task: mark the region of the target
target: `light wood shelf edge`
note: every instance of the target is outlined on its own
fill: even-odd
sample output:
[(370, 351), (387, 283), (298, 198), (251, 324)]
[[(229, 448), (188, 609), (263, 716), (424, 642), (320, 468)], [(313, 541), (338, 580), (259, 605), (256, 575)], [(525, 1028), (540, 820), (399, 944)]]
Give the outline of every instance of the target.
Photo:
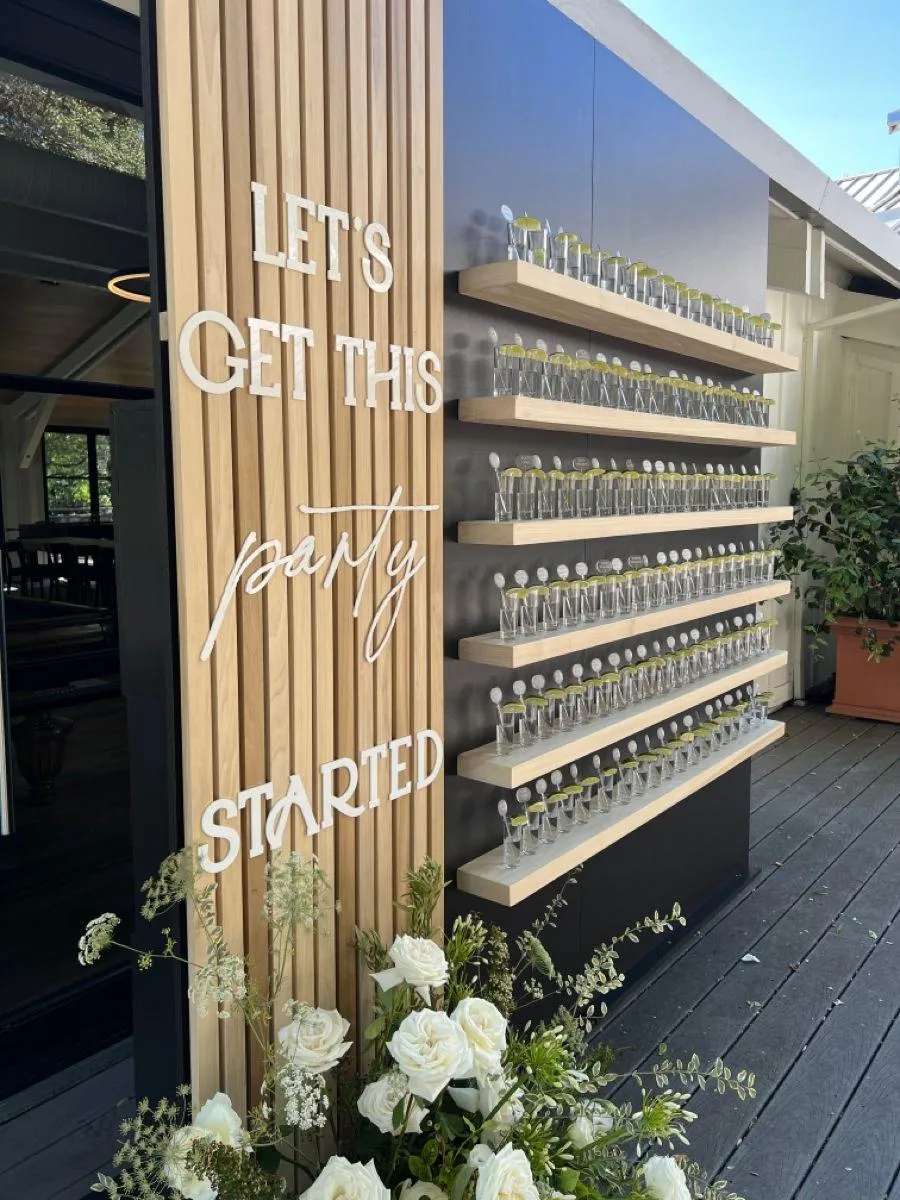
[(514, 906), (650, 821), (781, 738), (786, 728), (782, 722), (767, 721), (758, 733), (749, 734), (730, 751), (720, 751), (673, 781), (669, 787), (657, 789), (639, 802), (611, 813), (594, 815), (588, 824), (572, 831), (551, 847), (539, 847), (532, 860), (526, 860), (514, 871), (502, 867), (502, 848), (497, 848), (460, 867), (457, 873), (457, 886), (460, 891), (509, 907)]
[(480, 265), (460, 272), (457, 286), (461, 294), (518, 311), (675, 353), (700, 361), (728, 367), (748, 374), (795, 371), (799, 370), (799, 358), (702, 325), (532, 264), (512, 260)]
[(508, 789), (514, 789), (554, 770), (659, 724), (686, 710), (785, 666), (788, 660), (787, 651), (778, 651), (744, 664), (738, 668), (709, 677), (687, 688), (670, 693), (661, 700), (645, 701), (628, 709), (625, 715), (614, 721), (605, 720), (554, 737), (538, 746), (514, 751), (506, 755), (497, 755), (493, 742), (459, 754), (457, 761), (457, 774), (461, 777)]
[(460, 639), (458, 651), (461, 660), (508, 668), (517, 668), (540, 662), (551, 657), (567, 655), (651, 632), (664, 626), (700, 619), (750, 604), (759, 603), (790, 594), (793, 585), (787, 580), (777, 580), (770, 583), (650, 611), (626, 618), (579, 626), (529, 640), (510, 641), (501, 638), (498, 632)]
[(469, 397), (460, 401), (458, 416), (460, 421), (508, 427), (524, 427), (553, 431), (584, 432), (592, 434), (710, 445), (729, 445), (745, 447), (765, 447), (792, 446), (796, 444), (796, 433), (791, 430), (751, 427), (653, 414), (622, 411), (596, 406), (533, 399), (522, 396)]
[(458, 526), (458, 541), (463, 544), (520, 546), (570, 541), (580, 541), (623, 536), (766, 524), (793, 520), (793, 508), (789, 506), (773, 506), (765, 508), (754, 508), (587, 518), (574, 518), (559, 520), (507, 521), (476, 520), (460, 522)]

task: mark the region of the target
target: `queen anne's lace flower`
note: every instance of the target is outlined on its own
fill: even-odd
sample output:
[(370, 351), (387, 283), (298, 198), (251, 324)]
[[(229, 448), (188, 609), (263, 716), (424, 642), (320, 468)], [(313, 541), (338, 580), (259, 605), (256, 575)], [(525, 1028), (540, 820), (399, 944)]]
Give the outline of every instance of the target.
[(324, 1128), (330, 1103), (323, 1075), (305, 1069), (290, 1059), (279, 1070), (276, 1078), (284, 1099), (284, 1119), (286, 1124), (303, 1133)]
[(102, 953), (111, 943), (114, 930), (120, 924), (120, 920), (113, 912), (108, 912), (91, 920), (88, 924), (84, 934), (79, 940), (78, 962), (83, 966), (91, 965), (99, 959)]
[(209, 946), (206, 964), (197, 970), (188, 991), (189, 1000), (195, 1004), (200, 1015), (205, 1015), (209, 1000), (221, 1007), (220, 1018), (228, 1017), (231, 1004), (241, 1002), (247, 995), (246, 967), (243, 957), (228, 952), (220, 943)]

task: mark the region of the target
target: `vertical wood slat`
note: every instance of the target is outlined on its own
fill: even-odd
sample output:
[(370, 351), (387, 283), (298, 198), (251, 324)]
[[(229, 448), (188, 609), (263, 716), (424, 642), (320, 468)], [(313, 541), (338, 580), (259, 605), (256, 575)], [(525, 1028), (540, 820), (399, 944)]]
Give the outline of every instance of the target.
[[(399, 485), (403, 504), (441, 503), (442, 414), (390, 410), (391, 388), (381, 383), (374, 409), (365, 405), (365, 364), (358, 363), (356, 408), (343, 404), (343, 356), (333, 350), (336, 333), (375, 340), (378, 370), (388, 369), (390, 343), (442, 354), (442, 291), (440, 3), (434, 0), (159, 0), (159, 84), (167, 274), (183, 712), (186, 841), (199, 841), (199, 817), (210, 800), (271, 780), (276, 797), (284, 794), (290, 772), (301, 775), (320, 814), (319, 766), (340, 755), (358, 761), (362, 749), (427, 727), (442, 730), (441, 513), (394, 516), (356, 619), (351, 615), (360, 573), (341, 568), (330, 591), (315, 577), (274, 575), (261, 594), (237, 596), (208, 663), (198, 655), (236, 553), (250, 531), (290, 549), (308, 532), (327, 555), (345, 528), (358, 549), (369, 542), (378, 518), (374, 513), (304, 515), (300, 506), (385, 504)], [(373, 924), (389, 939), (396, 920), (393, 904), (408, 868), (443, 845), (442, 785), (390, 802), (388, 764), (377, 763), (380, 805), (354, 821), (342, 816), (312, 839), (297, 816), (283, 848), (316, 854), (343, 907), (333, 935), (298, 939), (293, 974), (283, 992), (355, 1016), (368, 1004), (371, 982), (357, 971), (352, 926)], [(200, 394), (178, 364), (177, 334), (187, 317), (202, 307), (227, 312), (242, 329), (250, 315), (314, 329), (316, 344), (307, 354), (307, 401), (292, 399), (293, 358), (289, 345), (269, 344), (274, 361), (263, 369), (264, 383), (281, 382), (281, 396), (252, 397), (246, 389), (223, 396)], [(319, 265), (312, 276), (252, 261), (250, 179), (268, 186), (267, 248), (286, 248), (285, 191), (348, 211), (361, 225), (341, 233), (342, 282), (326, 281), (327, 250), (325, 222), (308, 217), (306, 257)], [(258, 1081), (259, 1064), (238, 1023), (217, 1020), (192, 1016), (192, 1074), (198, 1101), (223, 1086), (239, 1106)], [(259, 914), (266, 856), (248, 859), (249, 813), (242, 814), (242, 860), (219, 877), (219, 916), (232, 949), (248, 953), (258, 982), (269, 968), (269, 948)], [(373, 665), (363, 661), (363, 646), (394, 541), (407, 548), (414, 538), (428, 565), (411, 583), (389, 646)], [(387, 294), (370, 291), (360, 275), (363, 223), (381, 220), (390, 231), (394, 284)], [(198, 338), (198, 361), (211, 377), (222, 378), (226, 335), (212, 326)], [(366, 803), (369, 784), (364, 771), (356, 803)]]
[[(369, 123), (370, 211), (385, 220), (388, 214), (388, 15), (385, 0), (369, 0)], [(393, 931), (392, 808), (386, 800), (382, 800), (374, 815), (374, 848), (376, 865), (374, 924), (383, 940), (389, 942)], [(391, 415), (386, 405), (380, 404), (373, 412), (372, 453), (373, 496), (384, 498), (393, 493), (393, 483), (390, 444), (391, 438)], [(386, 652), (374, 664), (374, 744), (381, 744), (390, 739), (393, 730), (392, 657)], [(390, 300), (385, 293), (372, 292), (370, 296), (371, 316), (371, 337), (380, 347), (389, 345)], [(378, 795), (383, 798), (389, 795), (388, 764), (382, 759), (378, 766)], [(382, 578), (388, 559), (388, 545), (382, 544), (376, 558), (375, 570)]]
[[(407, 44), (406, 35), (408, 0), (387, 0), (389, 17), (388, 50), (388, 74), (389, 102), (388, 111), (389, 229), (403, 232), (403, 236), (394, 236), (392, 251), (394, 278), (390, 294), (390, 332), (392, 344), (408, 345), (408, 264), (411, 251), (406, 236), (408, 216), (407, 71)], [(393, 725), (395, 732), (410, 729), (410, 606), (405, 605), (395, 625), (391, 648), (393, 668)], [(409, 504), (409, 413), (390, 411), (392, 487), (403, 486), (403, 504)], [(412, 816), (409, 804), (395, 804), (393, 808), (393, 886), (395, 898), (402, 893), (404, 876), (411, 865), (411, 836)], [(394, 520), (395, 538), (409, 545), (412, 523), (409, 514), (398, 514)], [(394, 924), (399, 926), (401, 913), (394, 911)]]
[[(192, 122), (184, 120), (185, 113), (192, 113), (194, 104), (191, 53), (191, 12), (187, 5), (170, 4), (160, 6), (158, 34), (160, 145), (163, 162), (164, 232), (166, 251), (166, 290), (171, 312), (176, 303), (186, 314), (199, 308), (199, 269), (196, 224), (195, 148)], [(181, 372), (176, 360), (171, 362), (170, 378), (174, 511), (178, 584), (179, 637), (183, 645), (201, 644), (208, 621), (207, 543), (205, 515), (207, 504), (203, 449), (203, 417), (200, 394)], [(185, 794), (185, 841), (190, 844), (198, 833), (199, 797), (210, 797), (214, 784), (214, 746), (212, 738), (211, 677), (195, 655), (183, 654), (181, 668), (183, 786)], [(214, 1012), (200, 1018), (195, 1008), (191, 1015), (191, 1078), (200, 1095), (213, 1092), (219, 1075), (218, 1024)], [(200, 932), (195, 922), (188, 920), (188, 956), (196, 963), (201, 946)]]

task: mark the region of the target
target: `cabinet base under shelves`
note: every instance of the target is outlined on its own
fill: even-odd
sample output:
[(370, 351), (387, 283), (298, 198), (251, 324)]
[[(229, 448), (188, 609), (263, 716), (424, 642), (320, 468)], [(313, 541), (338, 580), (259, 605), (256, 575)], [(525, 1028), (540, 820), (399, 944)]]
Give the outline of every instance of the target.
[(539, 846), (534, 855), (523, 857), (514, 869), (503, 868), (503, 847), (498, 847), (459, 868), (456, 879), (459, 890), (505, 906), (514, 906), (567, 873), (775, 742), (783, 736), (785, 727), (782, 722), (766, 721), (731, 744), (628, 805), (615, 807), (610, 813), (594, 814), (586, 824), (576, 827), (551, 844)]

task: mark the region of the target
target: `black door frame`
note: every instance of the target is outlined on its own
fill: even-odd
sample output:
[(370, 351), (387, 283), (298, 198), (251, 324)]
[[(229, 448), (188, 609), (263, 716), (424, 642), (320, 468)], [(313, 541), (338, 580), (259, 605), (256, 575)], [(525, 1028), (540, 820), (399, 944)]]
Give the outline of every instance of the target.
[[(128, 731), (135, 909), (140, 914), (142, 881), (154, 874), (163, 858), (184, 844), (183, 821), (176, 583), (168, 375), (165, 348), (159, 337), (160, 314), (165, 311), (158, 107), (156, 100), (155, 4), (145, 5), (142, 20), (98, 0), (0, 0), (0, 56), (135, 106), (149, 98), (144, 110), (148, 198), (148, 230), (154, 389), (115, 388), (118, 397), (147, 402), (150, 412), (148, 453), (155, 462), (157, 487), (144, 501), (134, 583), (141, 593), (139, 629), (125, 616), (119, 622), (122, 687), (128, 701)], [(154, 1098), (171, 1094), (189, 1075), (186, 973), (178, 963), (165, 963), (148, 972), (131, 971), (136, 1095)], [(110, 385), (77, 384), (79, 395), (108, 394)], [(173, 931), (184, 945), (185, 922), (181, 913), (173, 915)], [(68, 1024), (67, 1012), (53, 1005), (52, 1022)], [(138, 921), (136, 936), (139, 944), (150, 944)], [(48, 1062), (45, 1074), (60, 1068)], [(128, 585), (120, 591), (128, 605)]]

